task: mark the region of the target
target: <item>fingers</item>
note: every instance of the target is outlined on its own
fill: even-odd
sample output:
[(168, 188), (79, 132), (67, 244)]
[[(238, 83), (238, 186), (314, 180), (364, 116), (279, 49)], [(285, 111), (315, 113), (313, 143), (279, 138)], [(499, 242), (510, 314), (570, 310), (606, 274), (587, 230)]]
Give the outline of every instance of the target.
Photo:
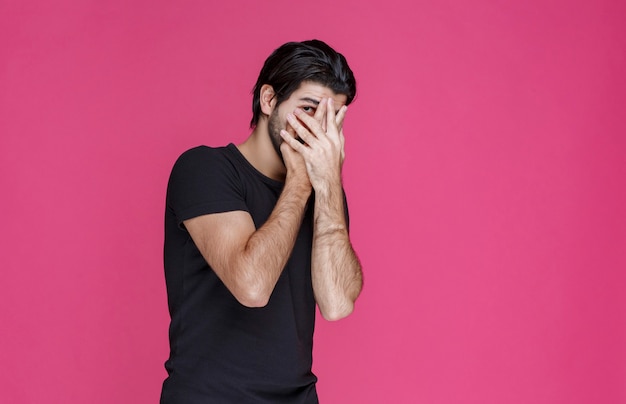
[(343, 124), (346, 114), (347, 110), (347, 106), (345, 104), (339, 111), (336, 116), (335, 122), (336, 122), (339, 133), (339, 137), (341, 148), (341, 152), (342, 162), (345, 157), (345, 139), (343, 131)]
[(295, 131), (298, 136), (306, 143), (310, 145), (314, 143), (318, 139), (322, 138), (324, 135), (324, 131), (319, 122), (315, 118), (310, 116), (300, 109), (296, 109), (293, 114), (288, 114), (287, 117), (288, 122)]
[(340, 133), (342, 130), (343, 122), (345, 118), (347, 110), (348, 107), (344, 105), (340, 109), (337, 114), (335, 120), (335, 122)]
[(325, 142), (326, 138), (338, 145), (343, 145), (345, 139), (343, 139), (342, 127), (347, 111), (347, 106), (342, 106), (339, 111), (335, 111), (334, 106), (334, 100), (331, 98), (321, 100), (315, 114), (312, 117), (297, 107), (293, 114), (288, 114), (287, 118), (289, 125), (289, 129), (293, 129), (296, 135), (309, 146), (314, 145), (316, 141), (320, 141)]
[(329, 97), (327, 102), (328, 106), (326, 116), (327, 129), (329, 129), (333, 127), (333, 126), (337, 127), (335, 119), (336, 119), (336, 116), (334, 108), (334, 101), (333, 99)]
[(327, 129), (326, 133), (329, 139), (336, 144), (338, 143), (341, 144), (342, 142), (341, 138), (343, 134), (342, 131), (342, 126), (345, 115), (347, 110), (347, 106), (342, 106), (339, 111), (336, 112), (334, 108), (334, 100), (331, 98), (329, 98), (328, 103), (328, 107), (326, 117), (327, 125)]
[(326, 131), (325, 114), (326, 114), (327, 106), (326, 99), (322, 98), (319, 103), (315, 113), (314, 116), (315, 120), (319, 122), (322, 127), (323, 130)]
[(341, 152), (342, 162), (345, 157), (345, 138), (342, 130), (339, 134), (340, 142)]
[(333, 124), (339, 134), (342, 130), (343, 123), (347, 112), (348, 107), (344, 104), (336, 113), (333, 106), (334, 102), (333, 100), (329, 98), (328, 103), (327, 122), (329, 129)]
[(336, 114), (333, 107), (333, 103), (332, 99), (329, 99), (328, 106), (327, 120), (330, 126), (330, 122), (334, 123), (339, 144), (341, 153), (341, 161), (343, 162), (345, 155), (345, 138), (343, 132), (343, 122), (345, 118), (347, 110), (347, 106), (343, 105)]
[(305, 152), (307, 147), (302, 144), (285, 130), (281, 130), (280, 134), (284, 141), (284, 143), (286, 143), (293, 149), (301, 154)]

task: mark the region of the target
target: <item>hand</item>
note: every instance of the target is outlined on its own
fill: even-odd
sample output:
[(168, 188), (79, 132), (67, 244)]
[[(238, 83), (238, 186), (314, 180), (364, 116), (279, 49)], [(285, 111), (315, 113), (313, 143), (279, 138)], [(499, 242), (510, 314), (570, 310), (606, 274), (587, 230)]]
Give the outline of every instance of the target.
[[(305, 162), (303, 157), (284, 141), (280, 147), (280, 149), (287, 172), (286, 181), (291, 182), (300, 183), (309, 192), (311, 188), (311, 184), (308, 176)], [(295, 136), (283, 130), (284, 134), (292, 139)]]
[(288, 114), (289, 123), (303, 143), (301, 143), (286, 132), (281, 132), (284, 142), (303, 157), (310, 182), (316, 191), (324, 190), (331, 184), (340, 184), (342, 166), (345, 155), (344, 149), (345, 141), (342, 129), (342, 125), (347, 109), (345, 105), (335, 114), (333, 98), (321, 100), (315, 115), (311, 117), (299, 109), (294, 110), (294, 115)]

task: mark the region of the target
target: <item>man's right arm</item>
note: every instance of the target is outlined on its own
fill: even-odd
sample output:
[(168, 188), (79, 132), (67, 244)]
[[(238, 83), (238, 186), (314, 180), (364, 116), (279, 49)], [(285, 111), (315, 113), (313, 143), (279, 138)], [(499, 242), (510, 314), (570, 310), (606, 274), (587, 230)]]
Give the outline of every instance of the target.
[(244, 211), (235, 211), (203, 215), (184, 221), (185, 226), (202, 255), (228, 289), (241, 304), (248, 307), (262, 307), (267, 304), (278, 279), (293, 249), (301, 224), (306, 204), (311, 192), (311, 186), (306, 173), (301, 170), (288, 170), (284, 188), (268, 220), (257, 230), (250, 214)]

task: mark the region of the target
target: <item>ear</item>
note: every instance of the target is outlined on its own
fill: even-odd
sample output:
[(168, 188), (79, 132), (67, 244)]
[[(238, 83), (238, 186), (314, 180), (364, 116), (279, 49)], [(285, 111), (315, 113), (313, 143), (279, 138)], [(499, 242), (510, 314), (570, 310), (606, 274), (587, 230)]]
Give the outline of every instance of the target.
[(273, 111), (276, 104), (276, 94), (272, 86), (268, 84), (263, 84), (260, 90), (260, 104), (261, 110), (264, 114), (269, 116)]

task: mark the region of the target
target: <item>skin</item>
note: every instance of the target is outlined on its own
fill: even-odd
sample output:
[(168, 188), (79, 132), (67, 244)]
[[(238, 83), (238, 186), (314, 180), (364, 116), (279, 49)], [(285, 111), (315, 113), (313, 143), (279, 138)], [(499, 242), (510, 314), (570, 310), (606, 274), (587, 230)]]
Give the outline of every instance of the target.
[(241, 211), (228, 212), (201, 216), (185, 221), (185, 225), (195, 243), (209, 264), (239, 302), (247, 307), (262, 307), (266, 305), (293, 248), (311, 191), (315, 191), (314, 229), (312, 252), (312, 281), (315, 298), (323, 317), (329, 320), (337, 320), (351, 314), (362, 286), (361, 267), (349, 240), (344, 210), (341, 171), (345, 154), (342, 124), (347, 110), (345, 106), (346, 96), (317, 83), (304, 82), (292, 95), (278, 106), (273, 88), (267, 84), (262, 87), (260, 100), (262, 115), (257, 125), (246, 141), (237, 147), (255, 168), (268, 177), (284, 182), (285, 186), (270, 217), (260, 228), (256, 229), (249, 213)]

